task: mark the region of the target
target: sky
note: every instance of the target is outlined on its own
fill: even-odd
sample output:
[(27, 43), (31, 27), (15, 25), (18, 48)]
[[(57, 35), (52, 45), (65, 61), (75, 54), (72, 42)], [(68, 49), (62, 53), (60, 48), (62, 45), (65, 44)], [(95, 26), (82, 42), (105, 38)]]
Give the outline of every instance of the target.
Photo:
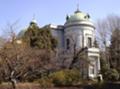
[(2, 35), (5, 29), (6, 30), (7, 30), (6, 27), (8, 23), (11, 24), (17, 22), (17, 27), (18, 25), (17, 31), (19, 31), (27, 27), (32, 19), (35, 18), (39, 26), (41, 27), (47, 24), (63, 25), (65, 23), (65, 19), (67, 14), (69, 15), (73, 14), (77, 7), (78, 2), (79, 4), (79, 9), (84, 12), (90, 14), (91, 18), (94, 22), (96, 22), (100, 19), (104, 19), (107, 16), (111, 14), (115, 14), (119, 16), (120, 16), (120, 0), (0, 0), (0, 35)]

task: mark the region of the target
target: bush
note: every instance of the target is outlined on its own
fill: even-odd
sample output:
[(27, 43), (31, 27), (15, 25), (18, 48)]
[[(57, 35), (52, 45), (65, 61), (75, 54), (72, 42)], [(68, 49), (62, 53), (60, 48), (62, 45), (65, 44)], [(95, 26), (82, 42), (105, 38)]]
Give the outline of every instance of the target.
[(105, 74), (105, 80), (110, 81), (117, 81), (119, 78), (119, 74), (117, 70), (115, 69), (109, 69)]
[(120, 67), (118, 67), (117, 70), (119, 74), (119, 82), (120, 80)]
[(40, 87), (45, 88), (53, 87), (54, 85), (51, 80), (52, 79), (50, 79), (46, 77), (42, 78), (38, 80), (34, 81), (40, 84)]
[(71, 86), (69, 85), (74, 85), (78, 83), (79, 83), (80, 79), (80, 72), (79, 71), (74, 69), (70, 70), (66, 69), (67, 70), (63, 70), (56, 72), (55, 72), (51, 74), (50, 73), (50, 77), (49, 75), (50, 79), (52, 79), (53, 84), (56, 86), (69, 86), (67, 85)]

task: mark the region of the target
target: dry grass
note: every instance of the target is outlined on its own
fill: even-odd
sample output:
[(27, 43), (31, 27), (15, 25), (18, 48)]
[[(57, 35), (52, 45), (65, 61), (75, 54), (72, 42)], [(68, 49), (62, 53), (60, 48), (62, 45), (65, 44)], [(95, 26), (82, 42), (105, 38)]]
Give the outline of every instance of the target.
[[(36, 83), (19, 83), (18, 82), (17, 87), (16, 89), (81, 89), (83, 88), (73, 87), (56, 87), (52, 88), (54, 87), (50, 88), (40, 88), (40, 85)], [(0, 85), (0, 89), (12, 89), (12, 87), (10, 83), (3, 83)]]
[[(55, 88), (57, 87), (51, 88), (40, 88), (40, 85), (36, 83), (19, 83), (18, 82), (17, 87), (16, 89), (80, 89), (82, 88), (72, 87), (59, 87)], [(0, 85), (0, 89), (12, 89), (12, 87), (10, 83), (3, 83)]]
[[(29, 83), (18, 83), (16, 87), (18, 88), (16, 89), (40, 89), (40, 88), (39, 84)], [(12, 87), (10, 83), (3, 83), (0, 85), (0, 89), (12, 89)]]

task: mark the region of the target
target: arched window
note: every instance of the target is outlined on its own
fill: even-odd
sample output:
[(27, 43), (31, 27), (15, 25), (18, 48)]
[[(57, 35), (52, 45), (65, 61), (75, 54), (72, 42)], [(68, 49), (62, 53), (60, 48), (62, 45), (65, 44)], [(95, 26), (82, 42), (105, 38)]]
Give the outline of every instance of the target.
[(70, 40), (68, 39), (66, 39), (66, 48), (69, 49), (70, 49)]

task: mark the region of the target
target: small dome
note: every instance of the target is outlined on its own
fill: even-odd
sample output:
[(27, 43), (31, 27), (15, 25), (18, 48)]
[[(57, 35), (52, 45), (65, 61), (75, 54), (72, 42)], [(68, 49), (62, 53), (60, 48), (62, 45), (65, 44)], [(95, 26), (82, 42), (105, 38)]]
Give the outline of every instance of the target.
[(34, 19), (30, 22), (35, 23), (36, 23), (38, 22)]
[(83, 20), (89, 20), (89, 17), (91, 17), (87, 14), (80, 11), (76, 11), (73, 15), (71, 15), (67, 21), (70, 22)]
[(37, 24), (37, 22), (34, 18), (30, 23), (31, 24)]
[(23, 35), (24, 37), (24, 35), (27, 30), (25, 29), (21, 30), (18, 34), (18, 38), (21, 38)]

